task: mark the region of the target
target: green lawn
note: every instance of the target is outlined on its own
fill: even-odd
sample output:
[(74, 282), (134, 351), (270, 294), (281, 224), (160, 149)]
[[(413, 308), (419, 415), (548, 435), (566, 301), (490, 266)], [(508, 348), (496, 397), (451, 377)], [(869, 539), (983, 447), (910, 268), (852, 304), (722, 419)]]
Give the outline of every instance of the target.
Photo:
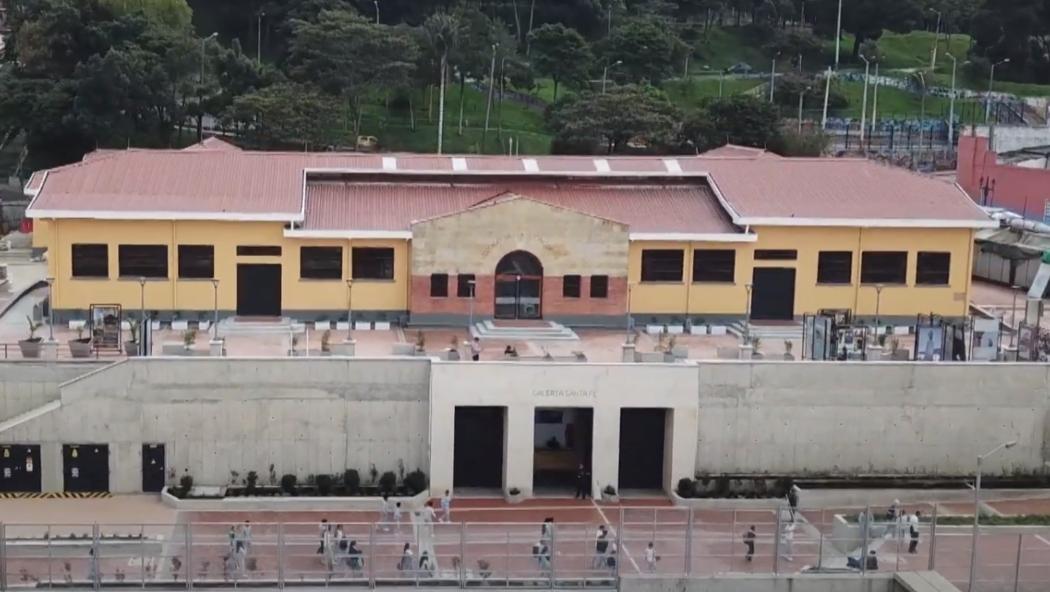
[(738, 79), (728, 78), (722, 81), (716, 76), (697, 76), (685, 81), (679, 79), (666, 82), (663, 87), (671, 101), (684, 111), (688, 111), (698, 106), (703, 98), (719, 96), (720, 84), (723, 96), (727, 96), (749, 92), (764, 84), (764, 81), (756, 79)]
[[(934, 39), (934, 33), (926, 31), (914, 31), (902, 34), (886, 31), (877, 42), (881, 57), (880, 62), (882, 69), (929, 69)], [(942, 33), (937, 39), (938, 51), (936, 71), (950, 75), (952, 63), (944, 54), (951, 52), (961, 63), (965, 60), (970, 43), (969, 35), (955, 34), (950, 37), (950, 45)], [(852, 61), (853, 35), (845, 33), (841, 44), (840, 63), (863, 67), (863, 61)], [(830, 39), (825, 42), (825, 50), (832, 58), (834, 54), (834, 40)]]
[(763, 47), (765, 40), (757, 38), (755, 33), (748, 28), (728, 27), (712, 27), (695, 47), (693, 57), (690, 63), (690, 71), (695, 73), (718, 72), (740, 62), (747, 63), (757, 70), (765, 69), (772, 56)]
[[(890, 87), (880, 86), (878, 92), (878, 117), (883, 118), (918, 118), (922, 111), (922, 100), (921, 95)], [(849, 106), (834, 113), (839, 116), (859, 118), (863, 101), (863, 82), (837, 82), (832, 85), (849, 100)], [(929, 118), (947, 118), (949, 111), (949, 99), (945, 97), (926, 96), (925, 114)], [(963, 117), (973, 106), (973, 100), (957, 100), (955, 106), (957, 117)], [(873, 86), (869, 85), (868, 92), (868, 108), (870, 112), (874, 98)]]

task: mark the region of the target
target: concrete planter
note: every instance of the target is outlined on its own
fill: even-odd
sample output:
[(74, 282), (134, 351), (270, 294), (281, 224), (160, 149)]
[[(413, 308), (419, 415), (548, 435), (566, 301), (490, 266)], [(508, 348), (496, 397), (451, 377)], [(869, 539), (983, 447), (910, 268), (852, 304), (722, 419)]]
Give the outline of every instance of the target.
[(706, 325), (691, 325), (688, 332), (692, 335), (709, 335), (709, 327)]
[(668, 325), (667, 330), (668, 334), (676, 335), (683, 334), (685, 329), (683, 325)]
[(522, 503), (524, 500), (524, 494), (520, 490), (516, 493), (512, 493), (509, 491), (505, 492), (504, 496), (505, 500), (508, 504), (516, 505)]
[[(335, 496), (317, 497), (309, 496), (293, 497), (289, 496), (261, 497), (233, 497), (218, 499), (181, 499), (171, 495), (166, 486), (161, 493), (161, 500), (167, 506), (181, 510), (192, 511), (219, 511), (232, 512), (265, 511), (375, 511), (379, 506), (381, 498), (376, 496), (344, 497)], [(410, 511), (422, 508), (430, 496), (428, 490), (414, 496), (390, 496), (390, 502), (401, 502), (402, 508)]]
[(90, 339), (77, 339), (75, 340), (69, 340), (68, 344), (72, 357), (78, 359), (90, 358), (92, 353), (92, 344)]
[(42, 340), (39, 338), (34, 338), (32, 339), (22, 340), (18, 342), (21, 353), (23, 358), (32, 359), (40, 358), (42, 349)]
[(221, 357), (225, 356), (224, 340), (221, 339), (217, 340), (213, 340), (209, 342), (209, 355), (212, 357)]
[(351, 357), (355, 355), (356, 349), (356, 341), (352, 340), (348, 340), (341, 343), (332, 344), (331, 346), (332, 355), (341, 356), (346, 356)]
[(709, 334), (713, 336), (723, 336), (727, 335), (727, 327), (718, 325), (709, 325)]
[(646, 333), (650, 335), (657, 335), (661, 334), (664, 330), (664, 326), (662, 325), (648, 324), (650, 325), (646, 325)]
[(138, 355), (138, 344), (133, 341), (125, 341), (123, 345), (124, 352), (127, 357), (133, 357)]

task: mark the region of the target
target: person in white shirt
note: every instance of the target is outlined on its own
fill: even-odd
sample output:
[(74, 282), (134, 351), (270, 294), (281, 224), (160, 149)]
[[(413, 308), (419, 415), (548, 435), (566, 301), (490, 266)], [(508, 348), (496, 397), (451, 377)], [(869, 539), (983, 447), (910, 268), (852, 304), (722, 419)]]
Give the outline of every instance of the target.
[(913, 514), (909, 515), (908, 521), (910, 540), (908, 550), (909, 555), (917, 553), (917, 547), (919, 543), (919, 535), (920, 513), (921, 512), (917, 511)]
[(444, 494), (440, 501), (442, 514), (441, 521), (444, 522), (450, 522), (451, 500), (450, 491), (446, 489)]
[(425, 505), (422, 518), (424, 522), (428, 525), (432, 525), (436, 520), (436, 513), (434, 509), (434, 505), (432, 500), (428, 500)]
[(645, 551), (645, 562), (649, 573), (654, 573), (656, 570), (656, 562), (660, 559), (655, 553), (654, 543), (650, 541)]

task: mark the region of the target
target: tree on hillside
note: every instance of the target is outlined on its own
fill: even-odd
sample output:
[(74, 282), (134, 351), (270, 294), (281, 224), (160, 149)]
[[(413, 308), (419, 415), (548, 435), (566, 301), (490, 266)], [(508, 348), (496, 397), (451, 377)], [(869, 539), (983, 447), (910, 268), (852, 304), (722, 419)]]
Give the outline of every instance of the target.
[(615, 28), (611, 36), (600, 44), (600, 50), (605, 64), (622, 63), (611, 72), (616, 78), (634, 82), (648, 81), (656, 85), (672, 74), (677, 37), (663, 25), (653, 18), (632, 18), (622, 25)]
[(766, 148), (779, 137), (779, 114), (777, 108), (766, 101), (747, 95), (735, 95), (710, 101), (687, 117), (684, 126), (684, 137), (700, 152), (729, 143), (762, 148)]
[(1042, 0), (996, 0), (992, 2), (985, 1), (974, 17), (974, 54), (981, 59), (979, 63), (983, 70), (982, 74), (987, 75), (989, 64), (1009, 59), (1010, 63), (999, 66), (996, 71), (998, 78), (1009, 78), (1044, 83), (1050, 82), (1050, 3)]
[(253, 146), (261, 148), (275, 148), (286, 147), (291, 144), (302, 144), (309, 148), (317, 149), (334, 142), (337, 136), (331, 123), (339, 119), (339, 111), (330, 97), (309, 86), (292, 83), (281, 83), (236, 98), (223, 115), (224, 124), (236, 129), (243, 139)]
[(437, 149), (438, 155), (443, 152), (444, 117), (445, 111), (445, 88), (447, 84), (450, 54), (458, 47), (463, 31), (463, 26), (455, 14), (444, 12), (438, 12), (427, 18), (422, 27), (430, 49), (435, 55), (439, 56), (439, 111)]
[[(909, 32), (923, 19), (922, 6), (918, 0), (851, 0), (843, 3), (842, 20), (842, 28), (844, 32), (853, 33), (854, 39), (851, 54), (855, 59), (864, 41), (871, 39), (876, 40), (881, 37), (884, 30), (899, 32)], [(806, 9), (807, 15), (812, 14), (816, 32), (823, 35), (835, 36), (838, 0), (811, 0)]]
[(402, 31), (393, 27), (377, 25), (349, 10), (321, 11), (317, 21), (294, 21), (289, 60), (293, 76), (305, 83), (317, 84), (328, 93), (344, 98), (354, 118), (354, 135), (359, 133), (363, 99), (368, 93), (402, 84), (413, 70), (418, 49), (413, 39)]
[(532, 46), (531, 60), (536, 71), (550, 77), (554, 84), (554, 101), (557, 101), (559, 85), (563, 83), (577, 85), (586, 80), (592, 59), (591, 51), (582, 36), (575, 30), (560, 24), (548, 24), (534, 30), (531, 36)]
[(115, 15), (122, 16), (127, 14), (142, 13), (149, 21), (177, 30), (188, 30), (191, 23), (192, 12), (185, 0), (101, 0), (102, 4), (111, 9)]
[(635, 85), (617, 86), (604, 94), (585, 92), (553, 108), (550, 117), (552, 127), (558, 131), (557, 141), (564, 146), (572, 146), (581, 151), (588, 151), (584, 148), (598, 143), (609, 154), (623, 151), (628, 141), (636, 139), (650, 145), (667, 145), (674, 139), (680, 116), (677, 110), (662, 92), (654, 88)]

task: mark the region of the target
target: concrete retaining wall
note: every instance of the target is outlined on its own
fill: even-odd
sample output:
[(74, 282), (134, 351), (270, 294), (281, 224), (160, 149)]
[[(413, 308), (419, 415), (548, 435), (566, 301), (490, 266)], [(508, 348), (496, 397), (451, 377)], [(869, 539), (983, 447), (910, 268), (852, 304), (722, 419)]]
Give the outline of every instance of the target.
[(893, 574), (873, 574), (863, 577), (854, 574), (836, 575), (753, 575), (677, 578), (634, 576), (622, 576), (620, 589), (624, 592), (898, 592)]
[(5, 361), (0, 364), (0, 421), (9, 419), (59, 398), (59, 385), (107, 364), (109, 362), (67, 362)]
[(972, 473), (976, 456), (1006, 440), (1018, 439), (1019, 445), (986, 461), (986, 471), (1041, 473), (1046, 455), (1048, 396), (1050, 381), (1046, 364), (982, 364), (865, 362), (849, 363), (787, 362), (715, 362), (700, 364), (697, 472), (793, 473), (898, 473), (956, 475)]
[(165, 443), (170, 483), (188, 471), (198, 484), (225, 484), (234, 472), (258, 471), (261, 482), (267, 482), (271, 463), (277, 476), (291, 472), (302, 479), (313, 473), (338, 473), (353, 467), (366, 476), (371, 462), (381, 471), (396, 470), (400, 460), (407, 471), (429, 466), (428, 394), (429, 390), (429, 363), (425, 360), (322, 359), (314, 360), (279, 359), (239, 360), (197, 359), (131, 359), (63, 386), (60, 409), (0, 433), (0, 443), (41, 443), (43, 490), (62, 490), (61, 443), (109, 443), (110, 491), (125, 492), (141, 490), (141, 444)]

